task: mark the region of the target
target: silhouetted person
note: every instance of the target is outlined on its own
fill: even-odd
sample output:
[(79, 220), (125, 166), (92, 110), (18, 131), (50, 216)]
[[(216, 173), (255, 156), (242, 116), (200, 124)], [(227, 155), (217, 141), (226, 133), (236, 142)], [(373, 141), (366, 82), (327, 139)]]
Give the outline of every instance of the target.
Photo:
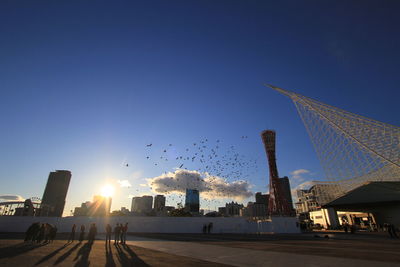
[(392, 233), (394, 238), (398, 238), (396, 231), (396, 228), (394, 224), (391, 224), (390, 226), (392, 229)]
[(58, 228), (57, 230), (57, 227), (54, 225), (52, 225), (50, 230), (49, 239), (50, 237), (50, 242), (53, 242), (56, 236)]
[(207, 232), (207, 226), (205, 223), (202, 228), (203, 235), (204, 234), (208, 233)]
[(386, 225), (387, 229), (388, 232), (391, 238), (398, 238), (395, 227), (393, 224), (390, 223)]
[(208, 225), (207, 230), (208, 234), (210, 234), (212, 230), (213, 226), (213, 224), (211, 221)]
[(114, 244), (117, 244), (119, 241), (121, 228), (119, 224), (117, 223), (115, 228), (114, 229)]
[(33, 227), (34, 224), (31, 224), (28, 228), (25, 233), (25, 237), (24, 240), (25, 242), (29, 240), (30, 239)]
[(343, 226), (345, 233), (348, 233), (348, 228), (349, 226), (347, 222), (346, 223), (345, 222)]
[(80, 228), (80, 232), (79, 241), (82, 242), (84, 240), (85, 236), (85, 226), (83, 225), (82, 224)]
[(120, 243), (125, 244), (126, 242), (126, 236), (128, 229), (128, 223), (127, 223), (123, 226), (121, 223), (121, 239)]
[(31, 241), (34, 242), (35, 242), (39, 234), (41, 225), (38, 221), (37, 224), (36, 222), (33, 230), (32, 233)]
[(73, 242), (75, 238), (76, 226), (76, 224), (73, 224), (69, 238), (68, 242)]
[(88, 235), (88, 239), (91, 243), (92, 242), (95, 240), (95, 237), (97, 233), (97, 228), (95, 224), (96, 223), (93, 223), (90, 228), (89, 231)]
[(112, 228), (109, 223), (108, 225), (107, 223), (106, 228), (106, 242), (110, 243), (111, 241)]
[(50, 237), (52, 226), (48, 223), (43, 224), (45, 225), (45, 236), (44, 234), (45, 243), (49, 243), (50, 239)]
[(41, 243), (43, 241), (45, 234), (45, 224), (41, 224), (38, 235), (37, 236), (36, 241), (37, 243)]
[(25, 237), (24, 241), (26, 242), (35, 240), (36, 238), (37, 233), (40, 227), (39, 223), (36, 222), (36, 223), (31, 224), (29, 228), (27, 230), (25, 234)]
[(355, 225), (354, 224), (350, 226), (350, 232), (351, 234), (355, 234), (356, 230), (357, 230)]

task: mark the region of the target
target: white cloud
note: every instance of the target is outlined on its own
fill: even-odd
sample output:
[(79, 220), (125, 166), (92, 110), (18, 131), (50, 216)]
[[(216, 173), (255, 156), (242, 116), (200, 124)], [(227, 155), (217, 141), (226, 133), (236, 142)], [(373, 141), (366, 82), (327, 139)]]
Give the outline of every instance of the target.
[(122, 187), (129, 187), (127, 188), (131, 187), (131, 185), (129, 181), (127, 180), (119, 180), (117, 181), (121, 188)]
[(163, 194), (176, 193), (181, 194), (185, 193), (186, 189), (197, 189), (201, 194), (202, 198), (211, 199), (232, 198), (236, 200), (242, 200), (253, 195), (254, 194), (250, 190), (251, 185), (245, 181), (237, 181), (229, 182), (222, 178), (217, 176), (213, 176), (208, 173), (201, 173), (197, 171), (179, 169), (174, 172), (170, 172), (153, 178), (147, 179), (149, 185), (153, 192)]
[(142, 187), (147, 187), (149, 185), (145, 184), (138, 184)]
[(0, 200), (3, 201), (23, 201), (26, 199), (21, 196), (17, 195), (0, 195)]
[(299, 170), (295, 170), (290, 173), (290, 175), (291, 175), (293, 179), (300, 179), (304, 178), (301, 176), (304, 174), (309, 174), (310, 172), (309, 170), (303, 169), (297, 169)]

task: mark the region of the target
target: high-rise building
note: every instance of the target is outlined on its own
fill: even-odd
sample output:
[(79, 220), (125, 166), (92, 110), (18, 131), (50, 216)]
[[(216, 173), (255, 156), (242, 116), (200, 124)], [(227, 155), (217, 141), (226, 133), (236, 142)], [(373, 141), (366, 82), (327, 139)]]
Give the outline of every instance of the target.
[(151, 196), (144, 196), (140, 197), (133, 197), (132, 199), (131, 210), (132, 212), (143, 213), (151, 212), (153, 203), (153, 197)]
[(164, 209), (166, 201), (166, 197), (163, 195), (156, 195), (154, 199), (154, 210), (157, 211), (162, 211)]
[(132, 197), (131, 208), (131, 212), (139, 212), (139, 206), (141, 197)]
[(121, 207), (121, 208), (120, 212), (125, 215), (129, 215), (130, 212), (129, 209), (128, 209), (125, 207)]
[(75, 207), (74, 212), (74, 216), (81, 216), (100, 217), (109, 216), (111, 207), (112, 199), (111, 197), (99, 196), (97, 195), (93, 197), (93, 202), (87, 201), (86, 202), (81, 204), (81, 207)]
[(218, 210), (219, 215), (224, 216), (226, 216), (226, 207), (219, 207)]
[(198, 213), (199, 211), (200, 204), (199, 201), (199, 191), (195, 189), (186, 189), (185, 205), (185, 209), (190, 212), (193, 213)]
[(86, 202), (81, 204), (81, 207), (75, 207), (73, 215), (76, 216), (88, 216), (89, 206), (90, 208), (91, 202), (89, 201)]
[(54, 172), (50, 172), (45, 189), (42, 199), (40, 210), (40, 216), (62, 217), (65, 204), (65, 201), (71, 177), (71, 172), (66, 170), (57, 170)]
[(93, 201), (90, 204), (88, 211), (88, 216), (97, 216), (101, 217), (108, 216), (110, 213), (111, 205), (112, 201), (111, 197), (107, 197), (97, 195), (93, 197)]
[(240, 217), (241, 216), (259, 220), (260, 219), (264, 219), (268, 216), (268, 212), (267, 205), (263, 204), (264, 203), (248, 202), (247, 207), (241, 209)]
[(153, 196), (142, 196), (142, 212), (151, 212), (153, 204)]
[(258, 204), (266, 204), (264, 205), (268, 206), (269, 198), (269, 194), (262, 194), (261, 192), (257, 192), (255, 196), (256, 202)]
[(267, 217), (268, 215), (268, 211), (269, 199), (270, 195), (268, 194), (262, 194), (261, 192), (257, 192), (255, 196), (256, 202), (248, 202), (247, 207), (241, 209), (241, 216), (249, 217), (255, 219), (263, 219)]
[(231, 203), (226, 203), (225, 210), (227, 216), (239, 216), (240, 214), (240, 210), (245, 207), (242, 205), (244, 204), (239, 204), (235, 202), (232, 201)]

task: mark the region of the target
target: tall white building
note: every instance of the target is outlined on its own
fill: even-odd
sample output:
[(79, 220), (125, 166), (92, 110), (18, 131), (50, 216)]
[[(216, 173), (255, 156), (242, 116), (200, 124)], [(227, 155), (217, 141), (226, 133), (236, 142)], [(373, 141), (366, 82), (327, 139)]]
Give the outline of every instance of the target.
[(162, 211), (164, 209), (166, 201), (166, 197), (163, 195), (156, 195), (154, 199), (154, 209), (157, 213), (157, 211)]
[(132, 212), (145, 213), (150, 212), (152, 211), (153, 197), (151, 196), (144, 196), (140, 197), (133, 197), (132, 199), (131, 210)]

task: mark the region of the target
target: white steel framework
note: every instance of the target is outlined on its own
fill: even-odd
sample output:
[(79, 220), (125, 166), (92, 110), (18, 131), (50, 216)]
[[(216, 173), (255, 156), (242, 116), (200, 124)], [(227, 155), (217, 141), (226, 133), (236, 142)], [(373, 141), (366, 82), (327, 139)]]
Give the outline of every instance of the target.
[(346, 111), (320, 102), (290, 91), (285, 90), (271, 85), (266, 85), (291, 98), (295, 105), (312, 141), (326, 175), (327, 184), (332, 184), (330, 193), (336, 197), (368, 181), (400, 181), (400, 127), (395, 126), (381, 122), (355, 114)]

